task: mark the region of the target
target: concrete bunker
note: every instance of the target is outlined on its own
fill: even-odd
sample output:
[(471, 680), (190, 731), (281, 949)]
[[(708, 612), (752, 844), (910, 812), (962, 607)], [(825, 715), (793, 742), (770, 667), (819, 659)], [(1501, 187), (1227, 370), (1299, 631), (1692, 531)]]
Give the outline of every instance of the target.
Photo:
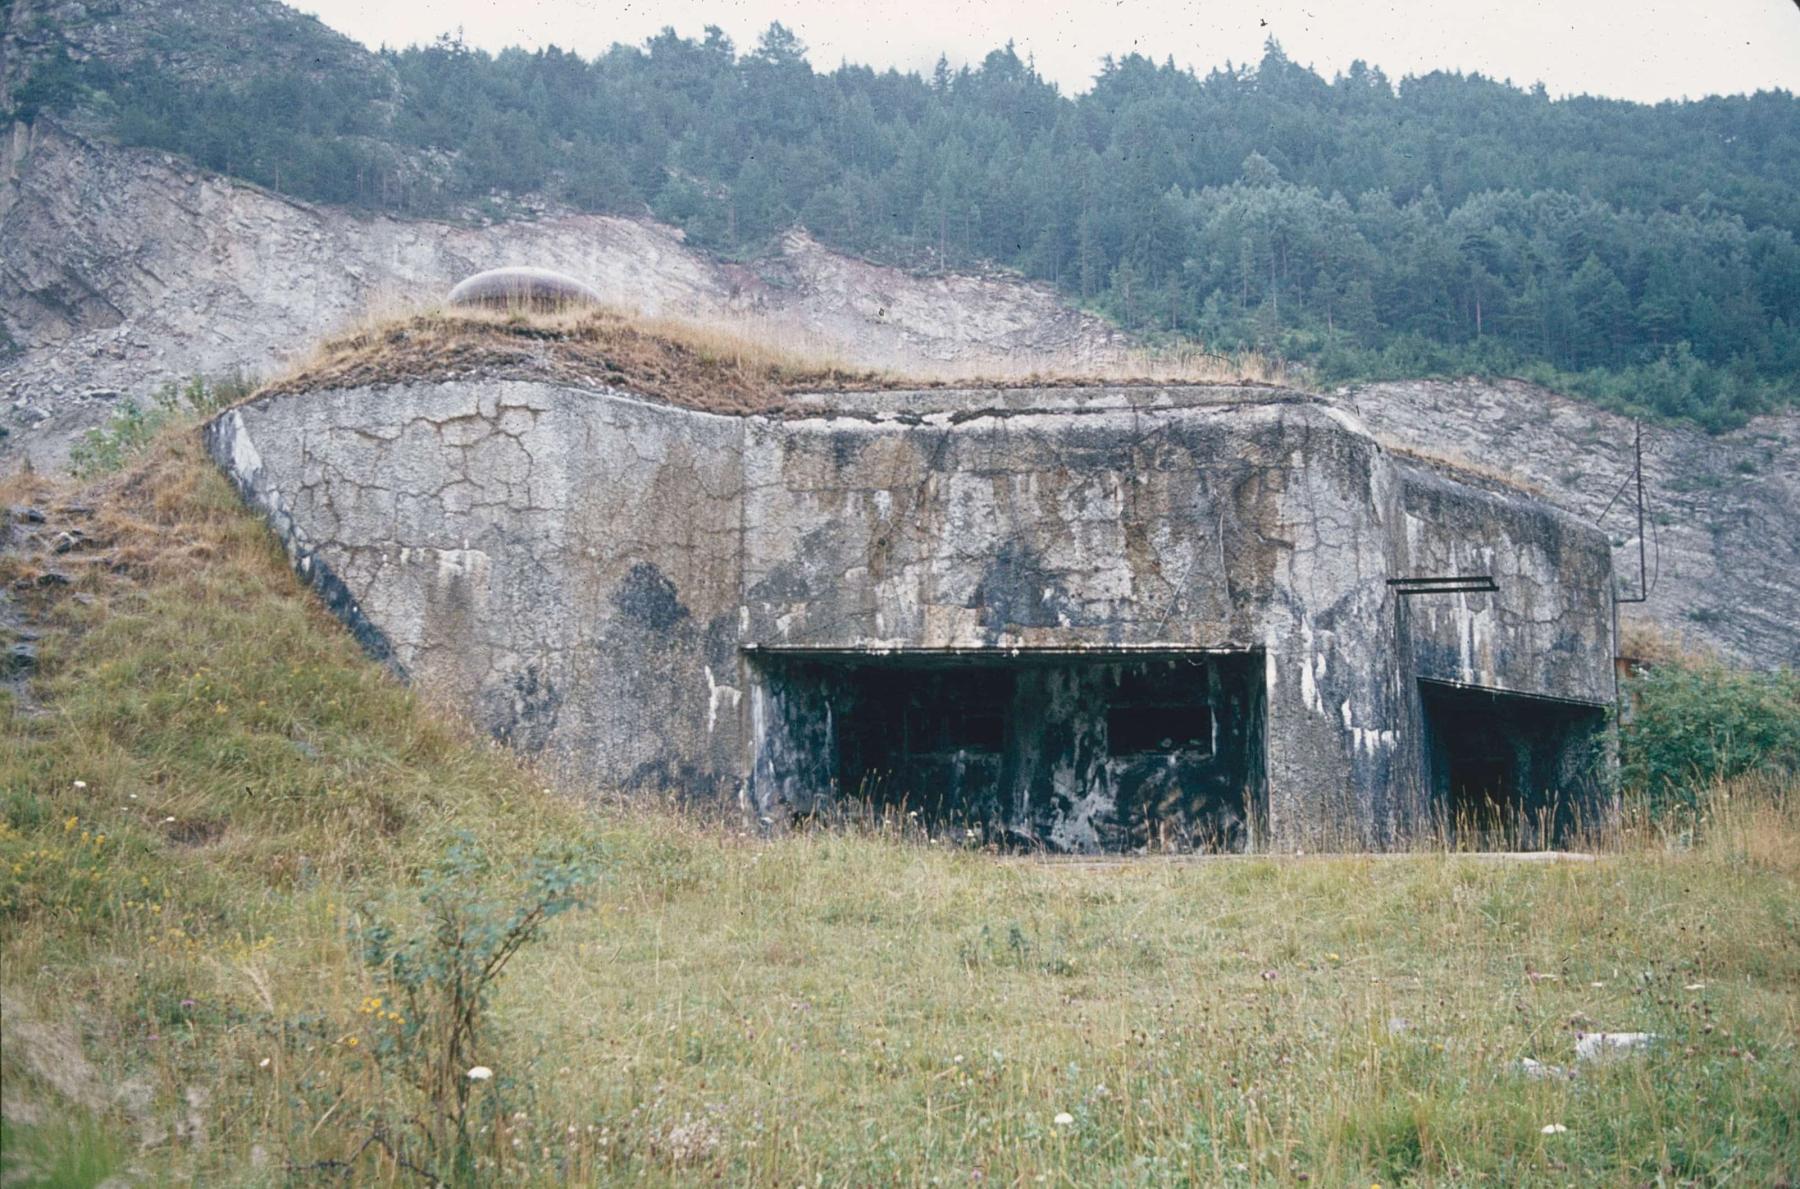
[(1536, 832), (1469, 829), (1468, 845), (1552, 842), (1608, 813), (1604, 727), (1613, 695), (1613, 570), (1606, 536), (1522, 493), (1385, 447), (1345, 410), (1302, 392), (1252, 386), (1146, 385), (788, 392), (766, 413), (701, 399), (704, 376), (653, 399), (603, 379), (510, 373), (271, 391), (218, 417), (207, 444), (249, 503), (265, 511), (301, 571), (378, 657), (488, 730), (583, 784), (739, 805), (750, 819), (777, 825), (854, 799), (919, 813), (1006, 844), (1069, 851), (1390, 848), (1494, 802), (1495, 818), (1537, 820)]
[(755, 658), (760, 800), (773, 792), (794, 804), (860, 807), (879, 814), (915, 815), (931, 826), (1006, 847), (1071, 851), (1246, 850), (1265, 816), (1264, 656), (1258, 651), (1033, 650), (757, 651)]

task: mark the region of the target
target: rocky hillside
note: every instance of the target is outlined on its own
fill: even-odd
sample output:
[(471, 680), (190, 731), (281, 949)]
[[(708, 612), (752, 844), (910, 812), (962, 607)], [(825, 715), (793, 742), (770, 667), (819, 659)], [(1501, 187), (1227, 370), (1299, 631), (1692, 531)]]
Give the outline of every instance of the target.
[[(201, 171), (161, 153), (123, 149), (41, 119), (11, 128), (0, 163), (0, 415), (0, 467), (59, 468), (75, 435), (102, 420), (126, 395), (144, 395), (161, 380), (239, 370), (268, 377), (296, 363), (321, 336), (378, 308), (433, 300), (464, 274), (506, 263), (536, 263), (575, 274), (624, 307), (733, 323), (740, 331), (866, 367), (974, 369), (997, 359), (1009, 370), (1095, 364), (1122, 357), (1131, 344), (1107, 323), (1069, 307), (1050, 290), (1003, 275), (916, 276), (834, 253), (795, 231), (770, 256), (747, 264), (719, 260), (686, 246), (677, 231), (648, 220), (540, 211), (490, 225), (395, 219), (303, 204)], [(1718, 438), (1690, 429), (1653, 428), (1646, 434), (1646, 471), (1651, 490), (1653, 583), (1642, 613), (1665, 630), (1758, 665), (1800, 664), (1800, 417), (1786, 413)], [(1343, 390), (1341, 399), (1393, 440), (1516, 475), (1579, 516), (1596, 517), (1617, 491), (1631, 464), (1629, 421), (1524, 384), (1405, 382)], [(1635, 580), (1637, 553), (1628, 490), (1603, 522), (1618, 543), (1621, 576)]]
[(1054, 364), (1101, 359), (1127, 345), (1108, 323), (1068, 307), (1047, 288), (1005, 277), (958, 274), (920, 277), (839, 255), (794, 231), (769, 258), (748, 265), (724, 262), (688, 248), (677, 230), (648, 220), (549, 212), (489, 225), (396, 219), (312, 206), (202, 172), (162, 153), (122, 149), (43, 121), (13, 127), (0, 162), (0, 326), (13, 345), (0, 377), (8, 455), (58, 467), (73, 433), (103, 418), (111, 402), (168, 378), (230, 370), (272, 375), (324, 334), (376, 308), (430, 302), (469, 273), (506, 264), (538, 264), (579, 276), (612, 302), (644, 312), (729, 321), (798, 349), (876, 367), (1026, 358)]

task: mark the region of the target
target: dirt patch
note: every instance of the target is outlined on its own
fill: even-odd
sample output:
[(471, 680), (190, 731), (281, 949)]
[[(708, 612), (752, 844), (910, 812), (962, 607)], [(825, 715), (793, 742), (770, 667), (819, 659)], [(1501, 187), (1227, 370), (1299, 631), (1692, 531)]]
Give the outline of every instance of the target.
[(171, 843), (178, 846), (199, 847), (210, 845), (223, 837), (227, 826), (222, 822), (205, 819), (184, 818), (165, 820), (161, 825), (162, 831)]
[[(0, 996), (0, 1043), (9, 1065), (16, 1061), (18, 1067), (71, 1103), (94, 1112), (105, 1108), (109, 1096), (101, 1077), (86, 1058), (74, 1028), (68, 1024), (42, 1020), (23, 1003)], [(0, 1114), (16, 1122), (31, 1124), (40, 1121), (43, 1106), (12, 1094), (17, 1087), (9, 1081), (6, 1095), (0, 1099)]]

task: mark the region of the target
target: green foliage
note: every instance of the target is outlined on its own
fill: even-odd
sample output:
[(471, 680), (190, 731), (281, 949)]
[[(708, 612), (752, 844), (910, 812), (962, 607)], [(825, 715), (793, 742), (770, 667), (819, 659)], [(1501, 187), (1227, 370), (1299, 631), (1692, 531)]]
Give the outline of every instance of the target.
[(1622, 726), (1622, 776), (1627, 787), (1646, 795), (1653, 809), (1661, 811), (1699, 809), (1706, 790), (1717, 782), (1757, 772), (1789, 777), (1800, 772), (1800, 674), (1743, 672), (1714, 665), (1667, 665), (1658, 666), (1630, 681), (1633, 715)]
[(104, 425), (89, 430), (70, 450), (70, 469), (78, 476), (86, 478), (117, 471), (128, 461), (146, 449), (174, 413), (175, 409), (158, 404), (147, 410), (134, 399), (127, 398), (109, 417)]
[[(600, 875), (598, 859), (565, 844), (539, 853), (518, 874), (499, 878), (488, 854), (466, 832), (454, 838), (441, 860), (423, 875), (418, 892), (424, 918), (412, 927), (374, 915), (359, 930), (362, 959), (388, 993), (365, 1002), (364, 1013), (390, 1025), (376, 1032), (369, 1051), (384, 1073), (394, 1075), (421, 1092), (429, 1106), (429, 1118), (416, 1129), (425, 1149), (421, 1156), (440, 1178), (466, 1181), (475, 1171), (469, 1114), (471, 1102), (492, 1074), (475, 1063), (482, 1054), (492, 992), (510, 960), (527, 944), (538, 939), (548, 921), (585, 904), (584, 894)], [(499, 1100), (490, 1094), (480, 1100), (492, 1106)]]
[(590, 61), (558, 48), (485, 54), (453, 38), (384, 54), (402, 95), (391, 105), (370, 71), (318, 87), (309, 61), (258, 71), (250, 82), (185, 82), (147, 63), (58, 65), (38, 72), (49, 106), (91, 96), (126, 141), (180, 151), (205, 165), (312, 199), (431, 214), (473, 210), (494, 191), (540, 192), (587, 209), (655, 212), (709, 247), (741, 258), (798, 221), (833, 246), (881, 259), (940, 268), (996, 261), (1051, 282), (1137, 331), (1197, 336), (1217, 351), (1254, 347), (1316, 365), (1331, 379), (1457, 371), (1533, 372), (1602, 401), (1723, 428), (1793, 401), (1800, 367), (1800, 100), (1780, 92), (1649, 106), (1585, 97), (1556, 100), (1475, 75), (1434, 73), (1396, 83), (1359, 61), (1328, 82), (1269, 44), (1259, 64), (1199, 75), (1134, 54), (1105, 60), (1090, 92), (1066, 97), (1007, 46), (973, 67), (905, 75), (848, 65), (816, 74), (792, 33), (776, 24), (745, 54), (715, 27), (696, 41), (665, 31), (639, 47), (618, 45)]
[(1684, 419), (1715, 433), (1740, 427), (1753, 416), (1785, 408), (1792, 396), (1780, 381), (1764, 378), (1745, 366), (1721, 367), (1700, 360), (1684, 340), (1651, 360), (1617, 367), (1568, 371), (1491, 337), (1479, 343), (1449, 344), (1414, 333), (1389, 338), (1379, 346), (1367, 347), (1297, 334), (1284, 337), (1277, 347), (1294, 357), (1312, 360), (1321, 383), (1425, 377), (1514, 376), (1558, 391), (1585, 397), (1619, 413), (1672, 421)]
[(58, 1187), (87, 1187), (104, 1183), (125, 1167), (130, 1156), (126, 1139), (85, 1113), (74, 1113), (39, 1127), (20, 1127), (0, 1118), (0, 1151), (8, 1183)]
[(189, 417), (210, 417), (249, 394), (257, 385), (239, 374), (214, 380), (195, 375), (184, 386), (168, 381), (155, 391), (147, 408), (133, 398), (125, 399), (102, 426), (89, 430), (70, 450), (71, 471), (83, 479), (115, 472), (144, 452), (162, 431)]
[(63, 110), (80, 101), (86, 93), (84, 72), (70, 57), (64, 47), (58, 44), (50, 54), (36, 64), (23, 85), (14, 90), (12, 111), (8, 114), (12, 119), (31, 122), (42, 112)]

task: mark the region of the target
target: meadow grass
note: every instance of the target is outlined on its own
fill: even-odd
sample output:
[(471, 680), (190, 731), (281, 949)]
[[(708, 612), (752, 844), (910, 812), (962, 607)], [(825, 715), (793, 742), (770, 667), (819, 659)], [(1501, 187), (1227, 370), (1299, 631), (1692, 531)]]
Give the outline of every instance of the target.
[[(76, 491), (16, 478), (3, 502), (85, 506), (91, 549), (57, 560), (74, 581), (41, 587), (42, 558), (7, 556), (1, 575), (43, 638), (41, 671), (0, 709), (0, 974), (5, 1174), (26, 1183), (93, 1184), (108, 1176), (257, 1183), (332, 1178), (409, 1183), (390, 1138), (411, 1094), (370, 1059), (392, 1027), (368, 1008), (384, 987), (359, 959), (353, 931), (371, 913), (407, 919), (418, 875), (464, 835), (510, 867), (549, 841), (600, 855), (605, 875), (586, 910), (563, 916), (507, 970), (480, 1057), (478, 1175), (528, 1182), (631, 1180), (771, 1184), (1783, 1184), (1800, 1173), (1800, 797), (1768, 781), (1722, 791), (1695, 832), (1619, 829), (1592, 861), (1517, 863), (1454, 854), (1081, 863), (994, 857), (883, 828), (803, 830), (769, 838), (671, 806), (575, 800), (406, 691), (366, 658), (291, 575), (279, 549), (185, 434), (169, 434), (124, 473)], [(1569, 1068), (1579, 1030), (1653, 1031), (1649, 1050), (1561, 1077), (1527, 1077), (1524, 1057)]]

